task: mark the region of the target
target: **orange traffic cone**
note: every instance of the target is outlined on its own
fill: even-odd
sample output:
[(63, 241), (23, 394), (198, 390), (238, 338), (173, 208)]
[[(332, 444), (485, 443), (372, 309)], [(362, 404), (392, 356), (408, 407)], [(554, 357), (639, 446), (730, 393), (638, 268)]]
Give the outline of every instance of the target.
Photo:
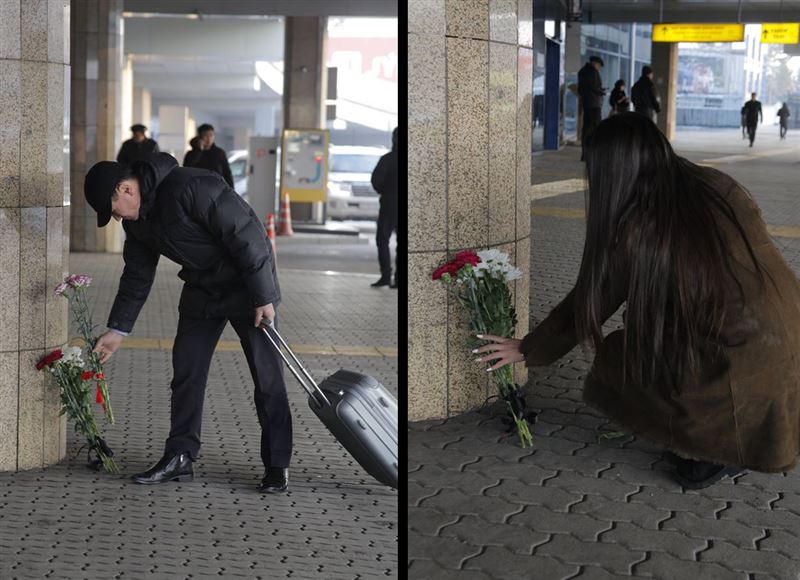
[(265, 227), (268, 239), (270, 240), (276, 265), (277, 267), (277, 256), (275, 238), (275, 222), (273, 213), (269, 213), (267, 216), (267, 220), (265, 224)]
[(284, 192), (280, 208), (280, 218), (278, 235), (285, 236), (289, 236), (294, 235), (291, 222), (290, 203), (288, 192)]

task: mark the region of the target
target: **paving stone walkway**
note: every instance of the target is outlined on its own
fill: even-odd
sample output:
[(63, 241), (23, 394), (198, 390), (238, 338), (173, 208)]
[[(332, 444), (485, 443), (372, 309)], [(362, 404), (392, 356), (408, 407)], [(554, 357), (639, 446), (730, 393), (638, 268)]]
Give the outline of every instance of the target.
[[(374, 482), (331, 437), (308, 408), (304, 394), (294, 378), (288, 379), (295, 443), (288, 494), (263, 496), (255, 491), (263, 471), (259, 454), (260, 431), (252, 399), (252, 381), (242, 350), (226, 349), (214, 354), (205, 401), (202, 450), (192, 482), (151, 487), (132, 484), (126, 477), (148, 467), (161, 456), (169, 427), (169, 389), (171, 361), (169, 348), (121, 348), (106, 366), (117, 423), (104, 430), (123, 474), (118, 477), (87, 470), (80, 439), (69, 429), (68, 459), (49, 469), (0, 474), (0, 576), (2, 580), (46, 578), (65, 580), (248, 578), (368, 579), (397, 576), (398, 562), (397, 493)], [(279, 276), (285, 301), (279, 310), (282, 332), (290, 344), (365, 347), (372, 355), (309, 353), (302, 357), (312, 375), (321, 378), (343, 367), (373, 375), (397, 396), (397, 320), (397, 292), (369, 289), (370, 277), (291, 270), (288, 260)], [(153, 290), (131, 338), (173, 339), (177, 325), (177, 302), (180, 290), (176, 265), (163, 258)], [(89, 290), (96, 322), (104, 323), (118, 284), (122, 263), (120, 255), (72, 254), (71, 272), (91, 274), (95, 279)], [(222, 340), (239, 341), (228, 326)], [(375, 347), (385, 347), (388, 355), (379, 355)]]
[[(671, 477), (672, 468), (658, 446), (630, 437), (602, 440), (599, 435), (619, 428), (581, 400), (582, 383), (592, 358), (578, 347), (551, 367), (532, 369), (526, 391), (529, 405), (538, 411), (533, 448), (521, 449), (515, 439), (503, 437), (497, 405), (446, 420), (416, 423), (409, 426), (408, 497), (409, 533), (408, 576), (416, 580), (532, 579), (537, 580), (652, 578), (668, 580), (795, 580), (800, 578), (800, 472), (772, 475), (749, 472), (700, 491), (685, 491)], [(531, 325), (540, 322), (573, 286), (583, 246), (583, 220), (552, 215), (533, 216)], [(800, 203), (797, 194), (800, 134), (791, 151), (717, 164), (749, 187), (771, 224), (800, 226)], [(739, 155), (740, 144), (725, 133), (710, 134), (681, 133), (676, 140), (678, 151), (696, 160)], [(534, 157), (534, 182), (540, 183), (581, 177), (578, 147)], [(583, 192), (573, 192), (534, 200), (534, 207), (583, 208)], [(778, 237), (776, 242), (795, 271), (800, 273), (800, 239)], [(622, 326), (618, 313), (606, 324), (609, 330)], [(763, 148), (784, 146), (765, 142)], [(547, 167), (538, 175), (535, 167)]]

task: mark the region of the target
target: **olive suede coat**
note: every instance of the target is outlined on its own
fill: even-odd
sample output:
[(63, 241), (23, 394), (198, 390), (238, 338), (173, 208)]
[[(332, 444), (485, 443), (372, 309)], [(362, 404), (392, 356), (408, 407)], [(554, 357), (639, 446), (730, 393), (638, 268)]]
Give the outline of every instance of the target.
[[(744, 303), (731, 304), (726, 310), (726, 322), (719, 341), (723, 346), (724, 357), (702, 362), (700, 376), (689, 376), (678, 389), (646, 388), (623, 379), (624, 338), (621, 330), (610, 333), (598, 348), (592, 368), (585, 382), (584, 400), (636, 435), (660, 444), (683, 457), (766, 472), (781, 472), (793, 469), (800, 450), (800, 284), (770, 238), (758, 207), (749, 195), (730, 177), (709, 168), (709, 175), (718, 191), (727, 192), (727, 198), (746, 233), (764, 273), (765, 283), (760, 281), (744, 244), (728, 220), (719, 217), (734, 260), (735, 274), (743, 287)], [(574, 289), (540, 325), (524, 338), (520, 347), (528, 367), (549, 365), (578, 345), (574, 322)], [(625, 266), (620, 266), (614, 275), (603, 314), (604, 321), (625, 302), (628, 281)]]

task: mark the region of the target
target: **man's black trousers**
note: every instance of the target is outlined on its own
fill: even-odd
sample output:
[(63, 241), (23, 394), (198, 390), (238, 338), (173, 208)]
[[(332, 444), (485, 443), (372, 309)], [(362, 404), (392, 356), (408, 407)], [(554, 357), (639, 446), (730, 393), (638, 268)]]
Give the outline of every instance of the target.
[[(204, 397), (211, 359), (218, 341), (227, 322), (228, 318), (193, 318), (181, 315), (172, 353), (174, 376), (171, 385), (171, 428), (165, 452), (186, 452), (196, 461), (201, 445), (201, 428)], [(255, 385), (255, 404), (262, 431), (261, 440), (261, 456), (265, 467), (289, 467), (292, 451), (292, 432), (291, 415), (283, 373), (283, 363), (278, 354), (260, 329), (253, 327), (254, 316), (231, 318), (230, 322), (238, 335)]]
[(747, 127), (747, 131), (749, 139), (750, 144), (752, 145), (754, 141), (756, 133), (757, 128), (757, 124), (748, 124)]
[[(388, 279), (391, 275), (392, 270), (389, 244), (392, 233), (396, 233), (398, 220), (397, 209), (392, 207), (381, 205), (377, 222), (376, 243), (378, 250), (378, 255), (381, 277)], [(395, 281), (397, 278), (397, 269), (396, 265), (398, 252), (396, 256), (395, 265)]]

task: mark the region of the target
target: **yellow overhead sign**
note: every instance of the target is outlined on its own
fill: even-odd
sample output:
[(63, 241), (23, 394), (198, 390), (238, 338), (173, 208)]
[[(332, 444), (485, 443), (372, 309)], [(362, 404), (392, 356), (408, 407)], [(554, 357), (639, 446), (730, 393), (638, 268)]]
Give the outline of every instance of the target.
[(653, 23), (652, 28), (652, 41), (657, 42), (737, 42), (744, 40), (744, 24), (661, 24)]
[(762, 24), (761, 43), (764, 44), (768, 43), (785, 44), (797, 44), (800, 40), (800, 24), (796, 23), (766, 23)]

